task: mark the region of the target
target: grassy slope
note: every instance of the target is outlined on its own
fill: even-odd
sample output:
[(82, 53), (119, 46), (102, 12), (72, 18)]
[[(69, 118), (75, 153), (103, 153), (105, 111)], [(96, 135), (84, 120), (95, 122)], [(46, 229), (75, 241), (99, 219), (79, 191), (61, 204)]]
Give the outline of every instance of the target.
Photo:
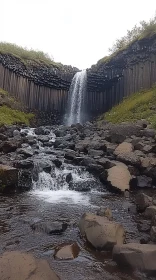
[(130, 122), (136, 122), (137, 120), (144, 119), (148, 120), (155, 129), (156, 127), (156, 87), (154, 87), (149, 90), (142, 91), (138, 93), (133, 94), (130, 96), (124, 99), (120, 104), (113, 107), (110, 111), (103, 115), (99, 118), (99, 121), (104, 120), (104, 119), (113, 123)]
[(19, 105), (13, 98), (9, 96), (8, 92), (7, 92), (2, 89), (0, 89), (0, 125), (4, 124), (8, 125), (15, 124), (24, 124), (29, 125), (30, 121), (33, 117), (33, 114), (29, 114), (16, 109), (15, 108), (17, 104)]
[(56, 67), (60, 67), (61, 64), (59, 63), (54, 62), (49, 55), (41, 51), (29, 50), (25, 48), (23, 48), (14, 44), (4, 42), (0, 42), (0, 53), (5, 54), (9, 54), (14, 56), (18, 58), (26, 65), (31, 63), (40, 64), (44, 64), (48, 66), (50, 66), (52, 65)]

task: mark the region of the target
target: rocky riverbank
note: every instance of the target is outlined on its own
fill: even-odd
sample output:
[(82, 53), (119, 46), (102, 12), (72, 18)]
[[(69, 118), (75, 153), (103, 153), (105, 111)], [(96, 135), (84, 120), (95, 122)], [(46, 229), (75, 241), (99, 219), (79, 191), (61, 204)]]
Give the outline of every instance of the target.
[[(40, 183), (43, 187), (44, 183), (45, 173), (50, 183), (51, 190), (61, 189), (64, 184), (68, 190), (83, 194), (93, 193), (91, 194), (96, 197), (96, 191), (104, 197), (105, 204), (98, 203), (98, 207), (90, 209), (92, 213), (84, 214), (79, 210), (78, 220), (76, 224), (66, 219), (60, 220), (58, 217), (51, 221), (47, 220), (41, 220), (37, 218), (25, 221), (25, 227), (29, 226), (30, 236), (35, 233), (62, 236), (72, 227), (76, 228), (77, 234), (75, 239), (71, 241), (71, 237), (62, 244), (58, 246), (58, 240), (54, 242), (55, 246), (54, 259), (70, 259), (77, 258), (84, 245), (89, 247), (91, 251), (99, 250), (99, 254), (106, 251), (110, 253), (109, 261), (112, 257), (122, 269), (124, 265), (152, 274), (156, 272), (155, 262), (151, 261), (155, 258), (156, 252), (156, 224), (155, 222), (156, 210), (155, 196), (156, 192), (155, 186), (156, 178), (156, 143), (155, 130), (151, 129), (147, 122), (143, 120), (135, 124), (122, 123), (121, 125), (115, 125), (105, 122), (99, 127), (96, 123), (89, 122), (84, 125), (77, 124), (70, 127), (58, 126), (39, 127), (35, 129), (17, 126), (1, 126), (0, 131), (0, 169), (1, 191), (2, 197), (11, 193), (16, 197), (20, 192), (23, 197), (23, 191), (29, 191)], [(86, 180), (77, 181), (75, 176), (81, 176), (85, 172), (91, 173)], [(114, 203), (111, 197), (106, 203), (105, 189), (109, 190), (110, 195), (115, 198)], [(130, 204), (126, 207), (125, 213), (119, 209), (124, 205), (125, 201)], [(76, 244), (78, 238), (77, 233), (81, 233), (81, 246)], [(130, 228), (131, 226), (134, 232), (133, 238)], [(126, 215), (130, 215), (129, 221), (126, 220)], [(77, 173), (73, 173), (74, 168), (78, 169)], [(119, 277), (113, 279), (128, 279)], [(88, 207), (85, 211), (90, 212)], [(134, 257), (137, 261), (134, 264)], [(75, 213), (71, 215), (75, 218)], [(118, 211), (117, 216), (115, 211)], [(12, 249), (17, 249), (16, 246)], [(111, 258), (112, 249), (113, 253)]]

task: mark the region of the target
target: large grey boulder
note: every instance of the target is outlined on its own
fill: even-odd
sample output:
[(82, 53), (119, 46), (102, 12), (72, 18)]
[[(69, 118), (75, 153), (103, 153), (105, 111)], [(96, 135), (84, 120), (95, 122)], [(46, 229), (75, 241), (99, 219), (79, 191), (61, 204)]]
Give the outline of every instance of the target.
[(120, 246), (118, 245), (114, 246), (113, 253), (113, 260), (117, 262), (118, 265), (123, 267), (127, 266), (132, 268), (132, 269), (136, 270), (136, 269), (141, 271), (146, 272), (156, 273), (156, 245), (150, 244), (144, 244), (130, 243), (128, 244), (124, 244)]
[(109, 169), (108, 168), (107, 175), (107, 181), (108, 183), (112, 188), (117, 190), (123, 192), (126, 190), (129, 190), (129, 186), (131, 178), (130, 172), (129, 171), (126, 165), (122, 163), (118, 163), (117, 165)]
[(0, 279), (3, 280), (9, 279), (10, 280), (43, 280), (41, 279), (48, 280), (59, 280), (58, 276), (55, 273), (50, 267), (47, 261), (43, 260), (37, 259), (30, 254), (25, 253), (16, 251), (11, 251), (13, 252), (6, 252), (2, 255), (0, 257), (0, 268), (1, 266), (0, 273)]
[(114, 246), (114, 245), (123, 243), (125, 239), (125, 231), (122, 225), (118, 223), (111, 221), (110, 221), (105, 217), (98, 216), (90, 213), (85, 213), (82, 217), (79, 224), (80, 231), (82, 236), (85, 237), (88, 242), (95, 248), (101, 250), (112, 250)]

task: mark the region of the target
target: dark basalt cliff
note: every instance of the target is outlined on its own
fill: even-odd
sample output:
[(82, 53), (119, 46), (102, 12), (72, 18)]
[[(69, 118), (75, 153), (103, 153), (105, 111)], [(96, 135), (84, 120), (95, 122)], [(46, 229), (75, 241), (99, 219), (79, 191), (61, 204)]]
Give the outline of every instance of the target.
[(95, 65), (94, 65), (89, 69), (87, 69), (88, 83), (88, 95), (93, 96), (94, 106), (89, 106), (91, 114), (95, 113), (96, 114), (102, 113), (106, 111), (116, 104), (120, 102), (123, 98), (135, 92), (152, 87), (156, 82), (156, 35), (149, 38), (145, 38), (134, 42), (129, 46), (125, 49), (111, 56), (101, 60)]
[(44, 86), (52, 88), (59, 90), (61, 89), (64, 90), (69, 90), (70, 84), (73, 77), (76, 72), (79, 71), (77, 68), (60, 64), (57, 67), (57, 63), (56, 65), (48, 65), (44, 64), (40, 65), (32, 61), (31, 61), (27, 64), (23, 63), (21, 59), (9, 54), (0, 54), (0, 62), (3, 66), (16, 74), (16, 75), (21, 76), (31, 81), (40, 86)]

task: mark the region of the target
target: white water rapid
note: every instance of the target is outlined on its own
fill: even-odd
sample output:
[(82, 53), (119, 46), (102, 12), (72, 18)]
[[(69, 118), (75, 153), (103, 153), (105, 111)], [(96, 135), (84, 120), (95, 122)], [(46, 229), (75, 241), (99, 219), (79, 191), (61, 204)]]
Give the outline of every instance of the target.
[(70, 88), (69, 93), (68, 107), (68, 111), (66, 117), (66, 124), (69, 125), (77, 123), (83, 123), (83, 119), (85, 114), (84, 109), (84, 97), (86, 90), (87, 74), (86, 70), (84, 70), (80, 72), (77, 72), (73, 78)]

